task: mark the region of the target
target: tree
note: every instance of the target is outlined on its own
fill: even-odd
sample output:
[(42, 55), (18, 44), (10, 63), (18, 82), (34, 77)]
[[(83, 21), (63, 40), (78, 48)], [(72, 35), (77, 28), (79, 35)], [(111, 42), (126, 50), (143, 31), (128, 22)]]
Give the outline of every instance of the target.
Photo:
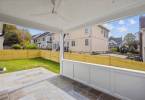
[(8, 32), (10, 33), (6, 33), (5, 37), (4, 35), (5, 40), (4, 41), (4, 45), (11, 46), (14, 44), (19, 44), (20, 42), (16, 33), (12, 33)]
[(4, 29), (3, 30), (5, 35), (4, 38), (5, 36), (4, 45), (6, 45), (10, 46), (14, 44), (21, 44), (23, 47), (26, 43), (30, 43), (31, 37), (31, 36), (28, 30), (24, 29), (20, 29), (18, 28), (14, 25), (4, 24)]
[(128, 46), (129, 53), (130, 52), (134, 53), (138, 48), (138, 41), (136, 40), (136, 36), (134, 35), (135, 34), (129, 33), (124, 37), (124, 40), (126, 44), (124, 44)]
[(30, 43), (31, 37), (31, 36), (28, 30), (24, 29), (19, 30), (21, 29), (17, 30), (20, 32), (17, 32), (18, 38), (22, 46), (23, 45), (24, 46), (26, 44)]
[(124, 41), (128, 44), (126, 45), (130, 45), (134, 43), (136, 38), (134, 34), (130, 33), (129, 33), (124, 37)]

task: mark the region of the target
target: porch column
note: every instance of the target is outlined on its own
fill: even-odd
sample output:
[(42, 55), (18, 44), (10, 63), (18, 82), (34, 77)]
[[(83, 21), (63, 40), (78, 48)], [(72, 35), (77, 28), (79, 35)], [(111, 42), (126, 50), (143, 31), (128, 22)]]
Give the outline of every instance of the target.
[(62, 74), (63, 66), (63, 62), (62, 64), (64, 57), (64, 48), (63, 50), (64, 46), (64, 32), (61, 32), (60, 35), (60, 74)]

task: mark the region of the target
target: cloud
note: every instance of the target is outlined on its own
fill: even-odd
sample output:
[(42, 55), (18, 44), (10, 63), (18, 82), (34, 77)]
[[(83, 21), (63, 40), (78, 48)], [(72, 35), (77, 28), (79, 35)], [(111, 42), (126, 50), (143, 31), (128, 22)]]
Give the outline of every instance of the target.
[(128, 20), (131, 25), (136, 24), (136, 21), (134, 19), (130, 19)]
[(104, 24), (103, 25), (103, 26), (110, 30), (114, 29), (114, 26), (111, 24), (106, 24), (108, 23)]
[(118, 24), (122, 25), (125, 24), (124, 20), (119, 20)]
[(128, 31), (128, 29), (124, 26), (120, 27), (118, 29), (119, 32), (124, 33)]

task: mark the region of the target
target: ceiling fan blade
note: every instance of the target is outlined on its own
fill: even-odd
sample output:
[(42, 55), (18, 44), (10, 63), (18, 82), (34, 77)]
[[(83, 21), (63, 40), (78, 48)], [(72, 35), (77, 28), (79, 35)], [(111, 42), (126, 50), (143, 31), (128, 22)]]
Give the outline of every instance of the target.
[(58, 0), (58, 1), (55, 7), (55, 11), (58, 11), (56, 10), (60, 7), (62, 0)]
[(51, 0), (52, 5), (55, 6), (56, 0)]

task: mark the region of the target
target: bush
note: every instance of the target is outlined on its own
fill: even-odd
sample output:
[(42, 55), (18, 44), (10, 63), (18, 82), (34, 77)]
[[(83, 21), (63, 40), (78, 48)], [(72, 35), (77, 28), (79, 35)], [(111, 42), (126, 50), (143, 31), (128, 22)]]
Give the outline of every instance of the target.
[(11, 48), (16, 49), (21, 49), (21, 45), (17, 44), (15, 44), (11, 46), (13, 47)]
[(118, 46), (117, 48), (117, 52), (120, 52), (120, 48)]
[(117, 52), (119, 50), (116, 48), (111, 48), (112, 53), (113, 52)]
[(128, 51), (128, 47), (124, 46), (123, 45), (120, 49), (120, 52), (123, 53), (127, 53)]
[(134, 47), (135, 46), (130, 46), (129, 51), (129, 52), (134, 53), (136, 51)]
[(37, 46), (34, 44), (27, 44), (26, 46), (25, 44), (25, 49), (37, 49)]

